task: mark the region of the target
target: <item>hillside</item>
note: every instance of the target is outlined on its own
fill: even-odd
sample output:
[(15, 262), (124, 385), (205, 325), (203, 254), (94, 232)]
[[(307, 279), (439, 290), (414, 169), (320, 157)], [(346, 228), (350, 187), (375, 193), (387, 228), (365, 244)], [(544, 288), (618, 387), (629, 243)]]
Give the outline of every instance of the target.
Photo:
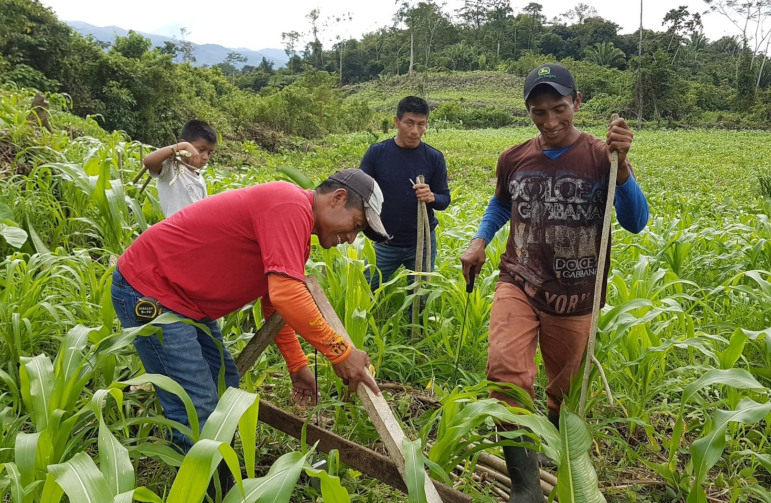
[(499, 107), (515, 113), (520, 112), (524, 115), (524, 106), (521, 93), (523, 78), (508, 73), (488, 71), (475, 71), (471, 72), (448, 72), (425, 74), (415, 74), (412, 78), (406, 75), (384, 78), (346, 87), (351, 94), (366, 101), (372, 108), (379, 112), (392, 113), (401, 97), (412, 94), (424, 97), (433, 108), (449, 101), (457, 101), (467, 107), (472, 108)]
[[(235, 64), (239, 68), (248, 65), (255, 66), (259, 65), (263, 57), (273, 62), (275, 68), (283, 67), (288, 59), (283, 49), (267, 48), (254, 51), (246, 48), (229, 48), (216, 44), (198, 44), (192, 43), (195, 66), (212, 66), (225, 61), (229, 52), (238, 52), (247, 58), (247, 62)], [(95, 40), (105, 43), (112, 43), (116, 36), (124, 36), (128, 35), (128, 30), (115, 26), (98, 27), (81, 21), (65, 21), (68, 25), (83, 36), (92, 36)], [(165, 42), (175, 42), (172, 37), (142, 32), (136, 32), (151, 40), (153, 47), (162, 47)], [(181, 62), (179, 55), (176, 61)]]

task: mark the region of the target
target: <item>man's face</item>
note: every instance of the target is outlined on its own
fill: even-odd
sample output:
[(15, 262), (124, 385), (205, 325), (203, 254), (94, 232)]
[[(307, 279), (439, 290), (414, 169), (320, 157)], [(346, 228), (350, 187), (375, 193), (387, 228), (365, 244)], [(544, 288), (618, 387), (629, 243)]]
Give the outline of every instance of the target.
[(397, 134), (396, 139), (397, 145), (403, 148), (416, 148), (420, 145), (421, 139), (426, 130), (428, 118), (426, 115), (422, 115), (409, 112), (405, 112), (401, 119), (394, 117), (394, 123), (397, 130)]
[(572, 95), (562, 96), (555, 92), (541, 92), (528, 99), (526, 105), (531, 119), (541, 134), (541, 145), (543, 149), (556, 149), (568, 146), (575, 140), (573, 122), (574, 114), (580, 109), (581, 99), (580, 92), (574, 102)]
[(354, 207), (348, 208), (345, 205), (347, 201), (347, 192), (343, 189), (336, 189), (329, 203), (321, 208), (318, 215), (317, 235), (321, 246), (327, 249), (346, 242), (352, 244), (359, 232), (367, 228), (368, 224), (363, 209)]
[(195, 167), (199, 169), (206, 165), (210, 158), (210, 156), (214, 151), (217, 145), (208, 141), (202, 138), (199, 138), (189, 143), (199, 152), (200, 165)]

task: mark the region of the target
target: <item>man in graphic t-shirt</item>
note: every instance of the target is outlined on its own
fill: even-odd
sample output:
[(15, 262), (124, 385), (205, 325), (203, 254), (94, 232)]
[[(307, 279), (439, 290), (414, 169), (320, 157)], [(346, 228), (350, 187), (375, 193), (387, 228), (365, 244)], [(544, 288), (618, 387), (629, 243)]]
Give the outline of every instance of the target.
[[(581, 107), (581, 96), (569, 71), (558, 64), (547, 64), (534, 69), (525, 80), (524, 97), (528, 114), (540, 133), (537, 137), (507, 149), (498, 158), (496, 191), (486, 210), (477, 233), (461, 259), (466, 279), (473, 265), (477, 275), (485, 261), (485, 248), (500, 228), (510, 221), (509, 239), (500, 263), (500, 277), (497, 283), (491, 312), (487, 374), (491, 381), (512, 383), (534, 395), (534, 382), (537, 371), (534, 361), (536, 347), (540, 345), (548, 381), (546, 392), (549, 419), (557, 426), (563, 395), (568, 393), (571, 379), (579, 369), (589, 337), (596, 274), (607, 276), (610, 260), (598, 265), (599, 252), (610, 168), (611, 151), (618, 151), (618, 177), (614, 203), (619, 223), (628, 231), (638, 233), (646, 226), (649, 213), (647, 201), (636, 181), (627, 155), (634, 136), (623, 119), (612, 121), (605, 142), (573, 127), (573, 116)], [(511, 502), (542, 502), (536, 452), (521, 447), (505, 446), (504, 454), (512, 484)], [(494, 391), (494, 396), (513, 405), (517, 403), (509, 396)]]

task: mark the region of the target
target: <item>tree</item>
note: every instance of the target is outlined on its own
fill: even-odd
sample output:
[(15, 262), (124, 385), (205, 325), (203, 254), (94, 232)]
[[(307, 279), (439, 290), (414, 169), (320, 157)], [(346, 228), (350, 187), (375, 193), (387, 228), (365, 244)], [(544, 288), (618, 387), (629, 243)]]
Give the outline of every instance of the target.
[(288, 58), (293, 58), (296, 54), (296, 47), (301, 36), (300, 32), (294, 31), (288, 32), (282, 32), (281, 37), (285, 52)]
[(601, 66), (613, 67), (618, 68), (625, 63), (625, 55), (622, 50), (614, 46), (613, 42), (600, 42), (602, 43), (597, 43), (592, 47), (586, 49), (587, 59)]
[(771, 0), (704, 0), (712, 12), (717, 12), (727, 19), (740, 31), (743, 47), (751, 49), (754, 55), (765, 45), (767, 39), (771, 33), (766, 24), (771, 15)]
[(516, 17), (517, 31), (521, 42), (520, 47), (526, 50), (533, 50), (537, 48), (538, 40), (543, 30), (543, 24), (545, 21), (545, 17), (542, 13), (543, 6), (538, 3), (532, 2), (523, 8), (523, 13)]
[(226, 57), (225, 62), (235, 66), (239, 63), (246, 63), (248, 59), (247, 57), (240, 53), (235, 51), (229, 51)]
[(493, 44), (496, 58), (500, 58), (501, 50), (501, 46), (506, 34), (507, 29), (511, 24), (513, 12), (511, 8), (510, 3), (506, 0), (490, 0), (485, 29), (485, 40), (490, 40)]
[[(411, 54), (413, 51), (414, 45), (416, 37), (423, 47), (425, 69), (429, 68), (433, 44), (442, 33), (453, 26), (446, 15), (442, 10), (443, 5), (438, 5), (432, 0), (420, 1), (416, 6), (412, 7), (409, 3), (403, 2), (396, 15), (398, 19), (406, 24), (409, 30), (411, 39)], [(410, 67), (412, 67), (413, 61), (412, 55), (411, 60)]]
[(473, 30), (478, 33), (487, 20), (487, 15), (489, 0), (464, 0), (464, 5), (456, 11), (460, 19)]
[[(337, 50), (339, 58), (339, 63), (338, 70), (339, 80), (338, 84), (342, 87), (343, 81), (343, 62), (346, 49), (346, 45), (350, 37), (341, 36), (338, 32), (336, 36), (336, 43), (334, 48)], [(338, 25), (344, 25), (349, 26), (353, 19), (353, 15), (349, 12), (348, 12), (332, 17), (331, 21)]]
[[(771, 31), (766, 24), (771, 16), (771, 0), (704, 0), (709, 7), (711, 11), (719, 13), (731, 22), (741, 33), (740, 37), (742, 48), (740, 55), (736, 60), (736, 79), (739, 95), (736, 102), (744, 104), (752, 104), (756, 91), (761, 83), (769, 47), (771, 43)], [(755, 85), (751, 93), (746, 88), (745, 81), (752, 72), (757, 74)], [(758, 65), (756, 61), (758, 55), (762, 58)]]
[[(0, 53), (12, 65), (24, 64), (40, 72), (50, 80), (60, 80), (61, 72), (66, 70), (62, 63), (69, 52), (72, 40), (70, 28), (58, 20), (51, 10), (39, 3), (26, 0), (1, 0), (0, 5)], [(57, 89), (44, 89), (52, 91)]]
[(317, 69), (321, 69), (323, 66), (323, 46), (319, 38), (320, 29), (319, 25), (320, 13), (320, 9), (313, 9), (305, 16), (311, 24), (311, 31), (312, 39), (306, 47), (306, 58), (310, 58), (311, 64)]
[(699, 33), (703, 28), (700, 13), (691, 14), (685, 6), (680, 6), (679, 8), (670, 10), (665, 16), (662, 25), (666, 26), (669, 25), (667, 32), (671, 36), (666, 50), (671, 51), (671, 48), (674, 44), (675, 50), (672, 59), (673, 64), (676, 58), (686, 36), (695, 33)]
[(168, 54), (172, 56), (172, 58), (176, 57), (178, 50), (177, 44), (172, 41), (164, 41), (164, 45), (158, 49), (161, 54)]
[(596, 8), (581, 2), (579, 2), (576, 6), (561, 14), (560, 16), (565, 18), (572, 22), (575, 20), (578, 24), (583, 23), (586, 18), (598, 16)]
[(146, 38), (132, 30), (131, 29), (125, 37), (116, 36), (116, 38), (111, 50), (121, 54), (122, 55), (127, 58), (140, 59), (142, 55), (149, 51), (152, 45), (151, 39)]
[(194, 55), (194, 48), (192, 43), (186, 39), (191, 33), (184, 27), (179, 28), (179, 39), (173, 36), (173, 40), (176, 46), (178, 52), (181, 56), (184, 63), (193, 63), (197, 60)]

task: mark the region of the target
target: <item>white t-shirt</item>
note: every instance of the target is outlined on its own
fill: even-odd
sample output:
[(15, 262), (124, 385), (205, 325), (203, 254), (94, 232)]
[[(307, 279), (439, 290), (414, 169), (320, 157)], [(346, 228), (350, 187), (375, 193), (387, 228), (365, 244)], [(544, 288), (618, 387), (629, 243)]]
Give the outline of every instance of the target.
[(177, 173), (175, 160), (170, 158), (163, 161), (161, 172), (157, 175), (150, 175), (157, 178), (157, 188), (161, 207), (163, 214), (167, 218), (188, 205), (207, 197), (207, 190), (205, 182), (201, 174), (195, 174), (185, 167), (171, 186), (171, 183)]

